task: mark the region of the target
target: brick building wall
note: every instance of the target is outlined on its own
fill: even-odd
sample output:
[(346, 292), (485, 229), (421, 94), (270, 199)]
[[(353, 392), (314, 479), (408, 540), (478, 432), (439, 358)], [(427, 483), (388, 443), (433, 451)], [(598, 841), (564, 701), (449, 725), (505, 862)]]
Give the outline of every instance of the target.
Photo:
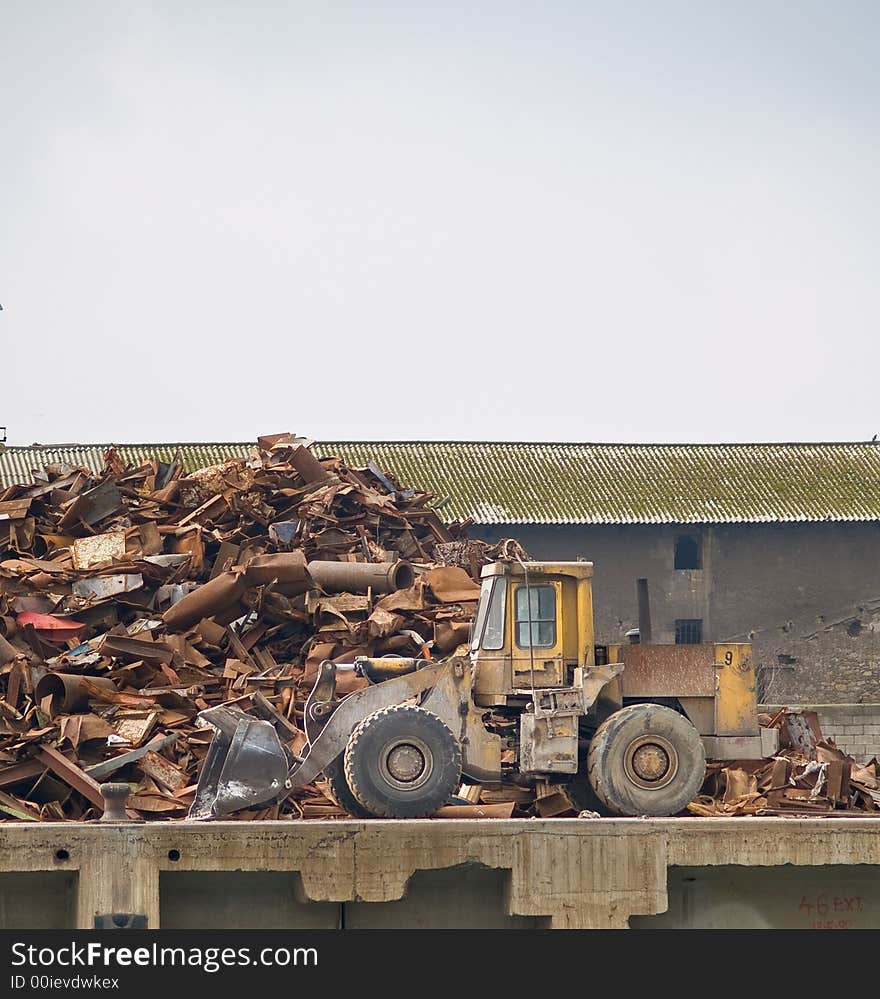
[[(637, 626), (636, 578), (648, 577), (654, 642), (673, 643), (676, 620), (701, 621), (703, 641), (751, 641), (759, 673), (759, 695), (768, 702), (847, 704), (880, 702), (880, 523), (794, 523), (790, 524), (560, 526), (508, 525), (474, 528), (472, 533), (491, 541), (508, 536), (518, 537), (534, 559), (587, 559), (595, 563), (594, 600), (597, 642), (623, 642), (626, 630)], [(699, 569), (675, 569), (675, 541), (685, 534), (694, 538), (699, 546)]]

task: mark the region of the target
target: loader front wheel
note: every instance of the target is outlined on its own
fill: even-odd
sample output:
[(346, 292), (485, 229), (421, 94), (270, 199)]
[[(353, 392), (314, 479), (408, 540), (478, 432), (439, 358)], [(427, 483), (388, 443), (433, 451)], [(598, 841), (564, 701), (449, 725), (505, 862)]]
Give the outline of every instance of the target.
[(343, 761), (341, 755), (322, 772), (327, 780), (331, 794), (337, 804), (347, 812), (352, 818), (369, 818), (373, 816), (362, 806), (352, 792), (345, 777)]
[(461, 751), (455, 736), (444, 722), (432, 712), (413, 705), (396, 705), (375, 712), (363, 720), (351, 733), (344, 754), (345, 779), (355, 798), (371, 816), (389, 818), (413, 818), (431, 815), (449, 799), (461, 780)]
[(700, 736), (687, 718), (670, 708), (655, 704), (643, 703), (627, 706), (614, 713), (599, 726), (591, 740), (588, 755), (588, 774), (590, 783), (600, 801), (611, 813), (623, 816), (666, 816), (678, 814), (695, 798), (705, 778), (705, 754)]

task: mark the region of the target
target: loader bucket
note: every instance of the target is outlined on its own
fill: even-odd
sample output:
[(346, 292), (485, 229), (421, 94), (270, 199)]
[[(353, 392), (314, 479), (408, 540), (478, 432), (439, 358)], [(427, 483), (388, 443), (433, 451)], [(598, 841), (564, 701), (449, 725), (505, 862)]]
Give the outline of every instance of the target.
[(269, 722), (256, 719), (236, 708), (218, 707), (201, 713), (200, 717), (216, 729), (199, 778), (195, 798), (188, 814), (189, 819), (205, 819), (220, 818), (239, 809), (260, 805), (280, 798), (288, 788), (288, 759), (275, 729)]

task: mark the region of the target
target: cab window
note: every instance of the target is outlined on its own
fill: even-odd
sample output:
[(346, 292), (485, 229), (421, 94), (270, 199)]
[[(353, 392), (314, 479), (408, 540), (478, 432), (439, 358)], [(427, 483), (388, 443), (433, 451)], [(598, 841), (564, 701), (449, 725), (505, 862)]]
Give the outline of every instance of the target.
[(508, 580), (503, 576), (495, 578), (487, 612), (486, 621), (481, 647), (485, 650), (500, 650), (504, 644), (504, 638)]
[(487, 578), (482, 580), (481, 589), (481, 593), (471, 639), (471, 650), (475, 651), (479, 649), (482, 636), (485, 625), (489, 603), (494, 582), (494, 578)]
[(516, 643), (519, 648), (550, 648), (556, 645), (556, 589), (552, 586), (519, 586), (516, 591), (515, 608)]

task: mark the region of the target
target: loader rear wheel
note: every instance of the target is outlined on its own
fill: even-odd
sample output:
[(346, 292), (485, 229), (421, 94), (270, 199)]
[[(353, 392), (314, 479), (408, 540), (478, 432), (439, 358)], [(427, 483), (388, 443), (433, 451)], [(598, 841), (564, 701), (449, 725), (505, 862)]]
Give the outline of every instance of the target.
[(449, 799), (461, 780), (461, 751), (455, 736), (442, 720), (431, 712), (413, 705), (397, 705), (377, 711), (366, 718), (351, 733), (344, 754), (345, 779), (354, 796), (371, 817), (412, 818), (431, 815)]
[(354, 818), (371, 818), (370, 814), (360, 803), (352, 792), (345, 777), (343, 761), (341, 755), (322, 772), (328, 783), (331, 794), (338, 805)]
[(590, 783), (600, 801), (611, 813), (624, 816), (650, 815), (661, 816), (678, 814), (697, 796), (705, 776), (705, 755), (701, 739), (693, 725), (682, 715), (670, 708), (656, 704), (644, 703), (627, 706), (616, 712), (598, 727), (591, 741), (588, 756), (588, 774)]
[(563, 789), (578, 812), (587, 811), (602, 813), (605, 809), (604, 803), (598, 797), (589, 781), (584, 766), (583, 773), (579, 772), (575, 779), (564, 784)]

